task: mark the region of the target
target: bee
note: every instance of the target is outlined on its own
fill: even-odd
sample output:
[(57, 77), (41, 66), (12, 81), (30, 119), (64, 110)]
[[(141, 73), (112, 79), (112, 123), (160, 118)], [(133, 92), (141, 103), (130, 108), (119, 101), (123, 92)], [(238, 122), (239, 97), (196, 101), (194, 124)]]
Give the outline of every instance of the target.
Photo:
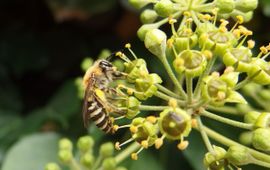
[(114, 130), (113, 124), (110, 113), (114, 113), (119, 115), (123, 115), (125, 111), (118, 109), (115, 105), (111, 103), (108, 96), (117, 95), (116, 89), (109, 87), (110, 83), (117, 79), (122, 79), (125, 75), (125, 73), (116, 70), (118, 69), (112, 65), (109, 61), (105, 59), (101, 59), (96, 61), (86, 72), (83, 78), (83, 85), (85, 89), (84, 101), (83, 106), (83, 116), (84, 126), (87, 128), (89, 125), (89, 120), (92, 120), (96, 126), (106, 133), (111, 133), (111, 134), (115, 133), (115, 128)]

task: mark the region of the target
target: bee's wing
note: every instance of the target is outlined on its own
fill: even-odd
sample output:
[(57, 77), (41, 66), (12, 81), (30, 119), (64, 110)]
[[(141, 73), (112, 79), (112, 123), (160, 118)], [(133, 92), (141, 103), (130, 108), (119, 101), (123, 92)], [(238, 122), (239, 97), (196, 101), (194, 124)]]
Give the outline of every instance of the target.
[[(83, 109), (82, 114), (83, 118), (84, 126), (86, 129), (89, 125), (89, 117), (88, 110), (89, 104), (89, 100), (92, 100), (93, 98), (93, 94), (94, 96), (92, 89), (91, 90), (92, 86), (91, 83), (89, 83), (86, 88), (85, 91), (84, 99), (83, 104)], [(89, 99), (90, 98), (92, 99)]]

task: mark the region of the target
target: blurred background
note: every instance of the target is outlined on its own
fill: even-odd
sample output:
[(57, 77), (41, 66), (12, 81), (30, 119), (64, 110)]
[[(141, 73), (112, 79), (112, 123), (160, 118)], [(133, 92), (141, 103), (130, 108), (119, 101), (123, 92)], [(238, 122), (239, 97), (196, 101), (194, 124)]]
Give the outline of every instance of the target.
[[(4, 170), (26, 170), (42, 168), (49, 160), (57, 160), (57, 140), (63, 136), (68, 137), (73, 140), (89, 132), (82, 125), (81, 110), (82, 103), (76, 83), (76, 78), (81, 77), (84, 73), (81, 69), (81, 64), (84, 58), (89, 57), (95, 59), (104, 48), (115, 51), (123, 48), (125, 43), (130, 42), (136, 54), (149, 60), (151, 55), (143, 48), (143, 44), (136, 36), (136, 31), (140, 27), (139, 12), (132, 8), (126, 0), (30, 0), (26, 1), (16, 0), (0, 0), (0, 7), (0, 166)], [(159, 151), (142, 152), (142, 159), (132, 163), (126, 161), (127, 168), (135, 170), (145, 166), (145, 161), (149, 162), (149, 170), (186, 169), (200, 169), (202, 159), (195, 159), (194, 155), (200, 155), (195, 148), (182, 155), (174, 145), (167, 145)], [(254, 31), (254, 38), (258, 46), (269, 43), (270, 37), (270, 0), (260, 0), (260, 6), (255, 12), (253, 20), (247, 24), (247, 27)], [(91, 133), (98, 142), (107, 141), (114, 138), (105, 136), (94, 127)], [(149, 66), (151, 72), (157, 72), (161, 75), (166, 75), (153, 65), (159, 62), (155, 60)], [(42, 132), (55, 132), (46, 134)]]

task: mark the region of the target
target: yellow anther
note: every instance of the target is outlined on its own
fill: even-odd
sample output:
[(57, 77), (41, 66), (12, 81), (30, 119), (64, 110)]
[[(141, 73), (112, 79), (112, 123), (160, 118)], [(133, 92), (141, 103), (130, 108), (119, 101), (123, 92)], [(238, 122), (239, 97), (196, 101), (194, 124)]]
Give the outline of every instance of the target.
[(132, 95), (134, 92), (134, 90), (130, 88), (128, 88), (127, 91), (128, 95)]
[(204, 56), (209, 60), (213, 57), (213, 53), (212, 52), (208, 50), (204, 50), (203, 53)]
[(185, 61), (181, 58), (177, 58), (174, 62), (174, 63), (176, 67), (180, 67), (184, 65)]
[(130, 130), (132, 133), (136, 133), (138, 130), (138, 128), (136, 126), (132, 125), (130, 126)]
[(173, 18), (170, 18), (168, 22), (170, 23), (168, 24), (172, 24), (171, 25), (177, 22), (177, 20)]
[(214, 78), (218, 78), (220, 75), (220, 73), (215, 71), (216, 72), (212, 72), (211, 76), (216, 77)]
[(268, 49), (264, 46), (260, 47), (260, 51), (264, 54), (267, 54), (268, 53)]
[(120, 57), (124, 54), (122, 52), (118, 51), (115, 55), (119, 57)]
[(119, 127), (118, 125), (114, 125), (113, 127), (114, 131), (116, 131), (120, 128)]
[(218, 8), (214, 8), (211, 12), (215, 15), (217, 15), (217, 14), (219, 10)]
[(131, 48), (131, 44), (130, 43), (126, 43), (128, 44), (125, 44), (125, 48)]
[(149, 144), (147, 140), (143, 140), (141, 143), (141, 146), (146, 149), (148, 148)]
[(206, 14), (202, 16), (202, 18), (208, 21), (210, 21), (212, 18), (212, 16), (208, 14)]
[(244, 20), (243, 16), (239, 15), (237, 16), (236, 16), (238, 23), (241, 24), (245, 21)]
[(249, 49), (250, 49), (254, 48), (255, 44), (255, 41), (253, 40), (248, 40), (247, 43)]
[(174, 40), (171, 38), (167, 40), (167, 46), (168, 48), (172, 48), (173, 46)]
[(222, 26), (227, 26), (229, 23), (227, 20), (223, 19), (220, 20)]
[(234, 68), (231, 66), (230, 66), (226, 68), (224, 72), (225, 74), (230, 73), (234, 71)]
[(138, 156), (137, 153), (133, 153), (132, 152), (131, 157), (133, 160), (138, 160)]
[(223, 33), (224, 33), (228, 31), (226, 27), (222, 25), (219, 27), (219, 31)]
[(188, 147), (189, 143), (188, 141), (181, 141), (177, 146), (178, 149), (180, 150), (184, 150)]
[(177, 100), (173, 98), (171, 98), (168, 103), (169, 106), (173, 108), (176, 108), (177, 106)]
[(145, 119), (148, 121), (152, 123), (153, 124), (155, 124), (157, 122), (157, 118), (154, 116), (149, 116)]
[(239, 29), (235, 29), (234, 31), (233, 29), (233, 33), (236, 38), (240, 38), (241, 34), (241, 31)]
[(117, 141), (115, 144), (115, 149), (117, 150), (121, 150), (120, 145), (119, 141), (118, 143)]
[(192, 14), (188, 11), (186, 11), (182, 14), (185, 16), (190, 17), (191, 15)]
[(197, 120), (195, 119), (191, 119), (191, 125), (193, 128), (197, 128), (198, 126)]
[(218, 91), (217, 96), (218, 100), (224, 100), (226, 97), (226, 93), (222, 91)]
[(155, 140), (155, 148), (158, 149), (163, 145), (163, 139), (161, 138), (159, 138)]
[(189, 18), (185, 21), (188, 23), (192, 23), (193, 21), (193, 19), (191, 18)]

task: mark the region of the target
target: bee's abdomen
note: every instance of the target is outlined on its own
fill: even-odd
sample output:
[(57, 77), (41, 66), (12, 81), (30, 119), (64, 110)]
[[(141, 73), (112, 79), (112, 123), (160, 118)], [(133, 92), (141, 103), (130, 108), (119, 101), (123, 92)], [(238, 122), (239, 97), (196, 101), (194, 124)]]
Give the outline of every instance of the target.
[(97, 127), (106, 133), (114, 133), (113, 126), (113, 124), (110, 118), (107, 114), (105, 109), (99, 103), (95, 101), (93, 101), (89, 103), (88, 114), (89, 112), (89, 118), (95, 123)]

